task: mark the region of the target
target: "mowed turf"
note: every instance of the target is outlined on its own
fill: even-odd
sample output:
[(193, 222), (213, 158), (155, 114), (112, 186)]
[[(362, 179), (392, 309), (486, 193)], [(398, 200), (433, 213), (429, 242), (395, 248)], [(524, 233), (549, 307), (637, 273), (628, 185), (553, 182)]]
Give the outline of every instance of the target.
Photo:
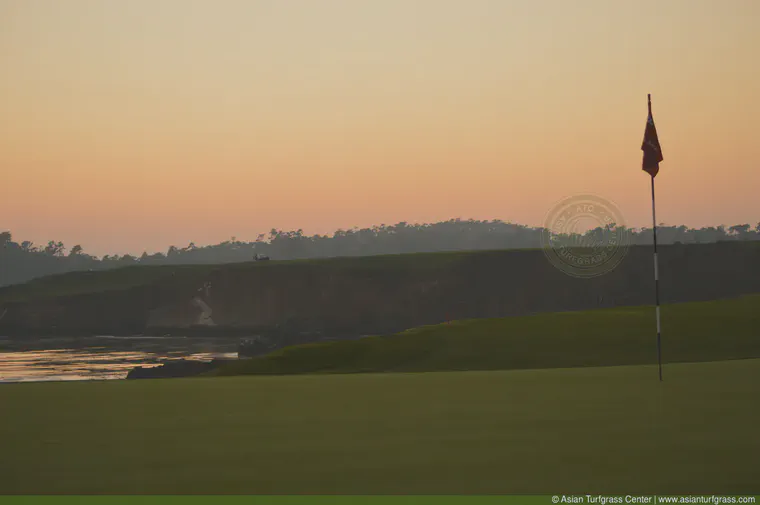
[(758, 492), (760, 442), (760, 359), (722, 362), (667, 365), (663, 383), (658, 383), (656, 366), (633, 366), (517, 371), (270, 376), (162, 380), (16, 384), (0, 385), (0, 493), (353, 493), (703, 493), (728, 494)]
[[(655, 309), (645, 306), (577, 312), (551, 313), (508, 318), (467, 320), (412, 329), (395, 335), (371, 337), (350, 341), (329, 342), (289, 347), (260, 358), (240, 361), (215, 371), (214, 375), (324, 373), (443, 371), (460, 370), (494, 370), (647, 364), (657, 363)], [(664, 362), (694, 362), (749, 358), (760, 358), (760, 295), (725, 300), (666, 305), (662, 307), (662, 354)]]

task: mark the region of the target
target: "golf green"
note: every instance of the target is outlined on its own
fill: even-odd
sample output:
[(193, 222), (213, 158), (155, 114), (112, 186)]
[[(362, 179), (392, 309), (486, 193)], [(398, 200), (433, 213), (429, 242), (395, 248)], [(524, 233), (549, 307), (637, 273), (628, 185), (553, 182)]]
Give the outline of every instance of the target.
[(662, 384), (651, 365), (562, 369), (460, 372), (223, 377), (164, 380), (13, 384), (0, 385), (0, 494), (24, 493), (129, 494), (301, 494), (598, 493), (753, 493), (760, 481), (757, 459), (760, 452), (760, 359), (667, 365)]

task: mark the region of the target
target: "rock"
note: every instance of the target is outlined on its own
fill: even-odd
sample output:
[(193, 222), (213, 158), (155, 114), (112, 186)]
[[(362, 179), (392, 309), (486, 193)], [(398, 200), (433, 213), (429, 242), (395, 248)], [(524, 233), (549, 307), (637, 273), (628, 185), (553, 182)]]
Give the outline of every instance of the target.
[(157, 367), (144, 367), (140, 366), (136, 367), (129, 372), (126, 378), (131, 379), (160, 378), (172, 378), (196, 376), (220, 366), (230, 361), (229, 360), (215, 359), (210, 362), (187, 360), (168, 361)]

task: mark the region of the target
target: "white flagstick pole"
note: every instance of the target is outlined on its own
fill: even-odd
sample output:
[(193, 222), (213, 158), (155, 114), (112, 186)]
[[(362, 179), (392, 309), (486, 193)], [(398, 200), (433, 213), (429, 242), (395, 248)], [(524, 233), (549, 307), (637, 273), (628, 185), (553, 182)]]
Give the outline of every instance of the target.
[[(656, 317), (657, 341), (658, 368), (659, 372), (659, 380), (662, 381), (661, 341), (660, 307), (659, 298), (659, 284), (657, 246), (656, 230), (657, 230), (655, 206), (655, 178), (652, 174), (651, 179), (652, 213), (653, 223), (653, 245), (654, 269), (655, 291)], [(651, 118), (651, 95), (648, 95), (648, 111)]]
[(654, 184), (654, 176), (651, 177), (652, 201), (653, 227), (654, 261), (655, 298), (656, 310), (657, 347), (659, 375), (659, 380), (662, 381), (661, 343), (660, 305), (659, 300), (659, 285), (658, 264), (657, 247), (656, 230), (655, 207)]

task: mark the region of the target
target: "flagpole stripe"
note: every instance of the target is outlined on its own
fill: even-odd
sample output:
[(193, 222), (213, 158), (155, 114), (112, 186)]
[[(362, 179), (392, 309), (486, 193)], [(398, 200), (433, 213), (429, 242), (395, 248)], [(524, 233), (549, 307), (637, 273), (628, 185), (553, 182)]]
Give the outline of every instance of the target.
[(658, 259), (656, 251), (654, 254), (654, 277), (655, 281), (658, 281), (659, 280), (658, 271)]
[(657, 327), (658, 339), (659, 341), (659, 336), (661, 331), (660, 314), (660, 305), (656, 306), (656, 321)]

